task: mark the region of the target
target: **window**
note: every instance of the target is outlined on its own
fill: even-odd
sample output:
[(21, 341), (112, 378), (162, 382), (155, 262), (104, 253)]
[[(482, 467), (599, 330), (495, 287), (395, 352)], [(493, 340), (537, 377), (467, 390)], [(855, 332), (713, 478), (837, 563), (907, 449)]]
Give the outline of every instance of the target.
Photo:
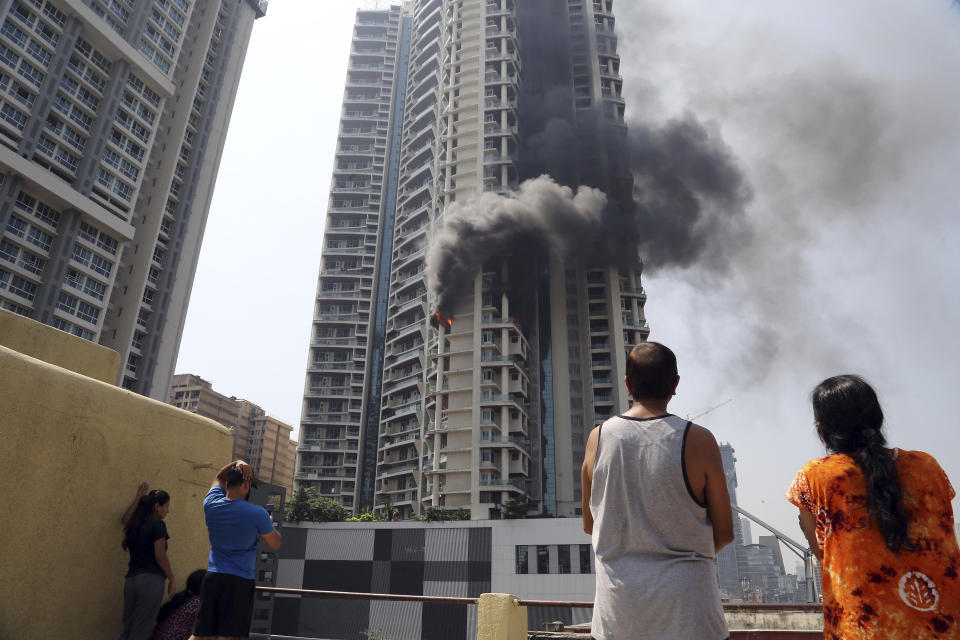
[(103, 159), (106, 163), (115, 168), (119, 169), (121, 159), (119, 155), (113, 151), (106, 147), (105, 146), (103, 154)]
[(100, 256), (93, 254), (90, 260), (90, 268), (102, 275), (109, 277), (113, 264)]
[(83, 290), (83, 292), (99, 300), (103, 300), (105, 295), (106, 286), (96, 281), (91, 278), (87, 278)]
[(115, 255), (118, 247), (118, 241), (102, 232), (100, 232), (96, 243), (98, 247), (105, 250), (110, 253)]
[(99, 318), (100, 310), (87, 302), (80, 301), (77, 308), (76, 316), (81, 319), (95, 325)]
[(36, 275), (40, 275), (45, 264), (45, 261), (34, 255), (26, 251), (22, 251), (20, 256), (19, 265), (26, 270)]
[(34, 212), (35, 217), (54, 228), (57, 226), (59, 219), (59, 213), (43, 203), (38, 203)]
[(550, 570), (549, 545), (537, 545), (537, 574), (549, 574)]
[(30, 226), (26, 240), (45, 251), (49, 251), (52, 243), (52, 236), (40, 230), (36, 227)]
[(86, 279), (85, 276), (72, 269), (68, 269), (64, 279), (64, 283), (76, 289), (81, 290)]
[(25, 237), (28, 226), (25, 221), (15, 216), (11, 216), (7, 225), (7, 231), (18, 237), (23, 238)]
[(579, 544), (580, 566), (580, 573), (585, 574), (592, 573), (591, 566), (592, 550), (591, 545), (587, 544)]
[(0, 117), (7, 122), (12, 125), (18, 130), (22, 131), (24, 128), (27, 120), (27, 116), (12, 107), (5, 102), (0, 110)]
[(6, 260), (12, 263), (15, 263), (20, 251), (19, 247), (10, 243), (5, 240), (0, 240), (0, 259)]
[(567, 574), (571, 573), (570, 550), (570, 545), (557, 545), (558, 553), (558, 573), (563, 574)]
[(25, 60), (21, 60), (17, 72), (38, 88), (41, 86), (45, 75), (32, 65)]
[(29, 301), (33, 301), (38, 287), (37, 285), (29, 282), (18, 276), (13, 276), (10, 281), (9, 287), (9, 291), (14, 294), (24, 298)]
[(95, 243), (98, 234), (98, 230), (85, 222), (81, 222), (80, 228), (78, 234), (81, 238), (91, 243)]
[(45, 66), (48, 66), (52, 58), (52, 55), (36, 41), (31, 39), (27, 47), (26, 47), (31, 56)]
[(78, 303), (78, 299), (64, 292), (61, 292), (58, 297), (57, 308), (69, 314), (74, 315)]
[(21, 47), (25, 45), (28, 39), (26, 34), (15, 26), (7, 19), (0, 30), (0, 33), (8, 37)]
[(518, 545), (515, 547), (516, 567), (516, 574), (528, 574), (528, 549), (527, 545)]

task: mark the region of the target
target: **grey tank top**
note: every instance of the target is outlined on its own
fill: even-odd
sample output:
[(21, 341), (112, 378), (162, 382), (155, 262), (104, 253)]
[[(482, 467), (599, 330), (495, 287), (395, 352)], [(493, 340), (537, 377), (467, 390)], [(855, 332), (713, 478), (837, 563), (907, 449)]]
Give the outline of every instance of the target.
[(689, 421), (670, 415), (660, 418), (636, 419), (617, 416), (602, 423), (591, 488), (590, 508), (594, 518), (592, 542), (596, 557), (596, 591), (591, 633), (598, 640), (721, 640), (728, 636), (718, 588), (714, 557), (713, 529), (704, 506), (695, 501), (685, 476), (683, 454)]

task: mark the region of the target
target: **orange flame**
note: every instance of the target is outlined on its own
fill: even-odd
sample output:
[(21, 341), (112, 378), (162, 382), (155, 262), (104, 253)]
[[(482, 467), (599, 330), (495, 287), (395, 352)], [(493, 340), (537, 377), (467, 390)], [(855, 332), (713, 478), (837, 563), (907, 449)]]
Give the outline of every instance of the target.
[(438, 308), (434, 314), (434, 318), (438, 327), (444, 326), (448, 329), (452, 327), (453, 316), (446, 313)]

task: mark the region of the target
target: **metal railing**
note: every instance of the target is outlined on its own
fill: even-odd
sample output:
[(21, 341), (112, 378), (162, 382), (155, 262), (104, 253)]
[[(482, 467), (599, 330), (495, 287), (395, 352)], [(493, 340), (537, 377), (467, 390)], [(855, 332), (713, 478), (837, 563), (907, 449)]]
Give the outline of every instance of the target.
[[(255, 590), (264, 594), (334, 599), (455, 604), (464, 606), (479, 605), (478, 624), (482, 626), (490, 621), (483, 619), (505, 616), (512, 618), (505, 627), (526, 623), (526, 613), (518, 617), (511, 615), (509, 610), (525, 607), (593, 608), (595, 603), (589, 601), (528, 599), (504, 594), (483, 594), (478, 597), (459, 597), (350, 592), (259, 586)], [(778, 603), (764, 604), (742, 603), (733, 604), (723, 603), (724, 613), (769, 613), (788, 612), (821, 613), (823, 605), (811, 603)], [(299, 636), (251, 633), (249, 637), (264, 640), (306, 640)], [(498, 632), (493, 635), (497, 638), (515, 637), (516, 628), (511, 632), (501, 624)], [(590, 631), (578, 624), (577, 632), (585, 634)], [(765, 636), (778, 637), (776, 632), (761, 632)], [(733, 632), (733, 637), (743, 637), (739, 632)], [(802, 632), (811, 635), (818, 632)]]
[[(426, 596), (418, 595), (353, 592), (301, 589), (279, 587), (257, 586), (255, 591), (283, 595), (337, 599), (394, 601), (405, 602), (438, 603), (473, 605), (478, 604), (480, 597)], [(822, 612), (823, 603), (722, 603), (725, 612), (768, 612), (789, 611)], [(517, 598), (516, 602), (519, 606), (536, 607), (594, 608), (594, 601), (552, 600)]]

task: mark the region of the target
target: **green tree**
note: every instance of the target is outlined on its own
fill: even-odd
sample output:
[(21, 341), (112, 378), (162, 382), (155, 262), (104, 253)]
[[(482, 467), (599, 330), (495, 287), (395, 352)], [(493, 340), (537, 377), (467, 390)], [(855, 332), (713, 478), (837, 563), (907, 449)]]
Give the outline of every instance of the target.
[(350, 515), (347, 510), (333, 499), (325, 497), (317, 496), (311, 502), (311, 516), (310, 520), (314, 522), (342, 522)]
[(375, 516), (381, 516), (376, 519), (383, 521), (392, 521), (399, 517), (399, 510), (394, 507), (390, 496), (385, 496), (383, 499), (383, 509), (379, 513), (375, 513)]
[(305, 488), (301, 487), (294, 492), (291, 499), (285, 504), (285, 521), (297, 523), (304, 521), (315, 522), (338, 522), (346, 520), (350, 514), (346, 509), (330, 498), (318, 496), (314, 488)]
[(422, 515), (416, 517), (416, 519), (428, 522), (470, 520), (470, 513), (469, 509), (462, 508), (454, 509), (439, 509), (432, 507), (428, 507)]
[(284, 517), (285, 521), (290, 522), (297, 523), (311, 520), (311, 505), (313, 501), (317, 497), (314, 489), (301, 487), (293, 492), (292, 498), (285, 503)]
[(502, 506), (504, 519), (515, 519), (526, 518), (529, 510), (533, 506), (531, 501), (527, 498), (518, 498), (512, 497), (503, 502)]

